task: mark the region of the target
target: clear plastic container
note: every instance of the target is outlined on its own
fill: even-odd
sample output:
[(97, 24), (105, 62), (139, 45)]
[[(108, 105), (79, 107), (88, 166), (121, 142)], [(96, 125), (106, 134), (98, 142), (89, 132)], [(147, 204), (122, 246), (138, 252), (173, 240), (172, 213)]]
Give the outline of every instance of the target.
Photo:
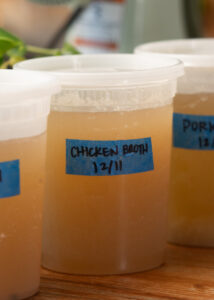
[(172, 59), (154, 59), (149, 56), (145, 58), (133, 55), (85, 55), (36, 59), (18, 64), (18, 69), (42, 70), (52, 72), (62, 84), (62, 93), (52, 100), (48, 131), (48, 161), (47, 194), (45, 213), (43, 264), (46, 268), (61, 272), (81, 274), (115, 274), (141, 271), (156, 267), (163, 263), (163, 258), (166, 241), (166, 203), (168, 188), (168, 179), (171, 133), (172, 99), (175, 93), (177, 77), (183, 73), (183, 66), (180, 61)]
[(177, 40), (173, 41), (157, 42), (140, 46), (135, 49), (135, 53), (141, 53), (145, 55), (152, 52), (157, 55), (164, 54), (165, 57), (175, 57), (180, 59), (184, 62), (185, 68), (185, 76), (178, 80), (178, 93), (175, 98), (174, 103), (173, 130), (173, 141), (171, 171), (171, 194), (169, 212), (169, 240), (174, 243), (184, 245), (208, 247), (214, 247), (214, 188), (213, 184), (214, 154), (214, 45), (214, 39), (191, 39), (189, 40)]
[(50, 98), (59, 88), (55, 80), (50, 76), (33, 72), (26, 73), (21, 71), (1, 70), (0, 73), (0, 299), (4, 300), (11, 299), (21, 299), (29, 297), (38, 291), (40, 274), (41, 239), (42, 227), (42, 214), (46, 141), (46, 129), (47, 119), (50, 109)]

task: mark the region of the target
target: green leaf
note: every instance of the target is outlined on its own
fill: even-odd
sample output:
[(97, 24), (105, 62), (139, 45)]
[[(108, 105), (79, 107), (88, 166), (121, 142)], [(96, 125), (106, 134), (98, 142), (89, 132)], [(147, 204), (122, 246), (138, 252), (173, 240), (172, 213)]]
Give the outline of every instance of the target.
[(24, 46), (21, 47), (13, 48), (7, 51), (6, 54), (8, 57), (23, 57), (24, 59), (26, 52), (26, 47), (22, 47)]
[(2, 28), (0, 28), (0, 37), (4, 39), (6, 39), (13, 42), (17, 44), (23, 44), (23, 41), (14, 35), (8, 32)]
[(21, 56), (13, 56), (6, 60), (0, 61), (0, 69), (3, 69), (12, 68), (14, 64), (15, 64), (21, 61), (25, 60), (25, 57)]
[(22, 40), (1, 28), (0, 29), (0, 68), (7, 68), (12, 66), (16, 63), (22, 60), (26, 59), (26, 54), (29, 53), (34, 55), (32, 56), (49, 56), (54, 55), (75, 54), (80, 54), (75, 47), (68, 43), (65, 43), (62, 48), (63, 49), (49, 49), (37, 47), (36, 46), (26, 45)]
[(25, 46), (25, 45), (22, 40), (21, 40), (15, 36), (4, 30), (5, 29), (0, 28), (0, 56), (1, 56), (5, 55), (7, 51), (13, 48), (24, 48)]
[(36, 47), (38, 46), (27, 45), (26, 47), (26, 51), (32, 54), (37, 57), (48, 56), (54, 56), (61, 55), (61, 53), (60, 49), (51, 49)]
[(75, 47), (70, 44), (66, 42), (66, 44), (65, 42), (61, 50), (61, 54), (80, 54), (80, 53)]

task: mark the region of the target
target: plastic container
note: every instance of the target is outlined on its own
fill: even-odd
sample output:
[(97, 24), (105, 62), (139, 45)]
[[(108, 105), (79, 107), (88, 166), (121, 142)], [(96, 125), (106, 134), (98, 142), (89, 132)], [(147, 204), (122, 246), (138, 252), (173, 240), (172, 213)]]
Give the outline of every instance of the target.
[(177, 77), (183, 73), (182, 63), (177, 60), (135, 56), (136, 55), (105, 55), (73, 56), (36, 59), (18, 64), (17, 68), (51, 71), (62, 84), (62, 93), (53, 99), (48, 128), (48, 158), (47, 199), (45, 209), (43, 264), (46, 268), (61, 272), (83, 274), (113, 274), (135, 272), (153, 268), (162, 264), (166, 239), (166, 203), (168, 188), (168, 179), (171, 133), (172, 99), (175, 93)]
[(173, 128), (173, 140), (171, 172), (171, 195), (169, 213), (169, 223), (170, 227), (169, 236), (169, 240), (174, 243), (193, 246), (214, 247), (214, 188), (213, 184), (214, 152), (214, 43), (214, 39), (194, 39), (192, 40), (183, 40), (159, 42), (144, 45), (136, 48), (135, 53), (153, 52), (157, 54), (164, 53), (165, 57), (176, 57), (182, 60), (185, 66), (185, 76), (178, 81), (178, 93), (175, 98), (174, 105)]
[(21, 71), (1, 70), (0, 73), (0, 299), (4, 300), (11, 299), (21, 299), (29, 297), (38, 291), (40, 274), (41, 239), (42, 225), (42, 213), (46, 140), (46, 129), (47, 119), (50, 109), (50, 98), (59, 88), (55, 80), (50, 76), (33, 72), (26, 73)]

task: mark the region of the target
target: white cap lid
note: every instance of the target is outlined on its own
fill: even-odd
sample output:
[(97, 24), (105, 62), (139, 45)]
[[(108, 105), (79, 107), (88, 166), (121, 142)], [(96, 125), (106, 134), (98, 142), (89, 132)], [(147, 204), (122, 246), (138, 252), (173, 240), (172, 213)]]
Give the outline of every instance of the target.
[(164, 41), (154, 42), (141, 45), (136, 47), (134, 51), (137, 54), (143, 53), (147, 54), (152, 52), (158, 54), (167, 54), (167, 57), (173, 57), (182, 60), (185, 66), (198, 67), (205, 67), (214, 68), (214, 38), (198, 38), (196, 39), (184, 39)]
[(23, 71), (13, 70), (0, 70), (0, 107), (5, 104), (10, 105), (17, 105), (21, 102), (22, 103), (27, 101), (31, 98), (41, 98), (45, 96), (50, 96), (60, 91), (59, 85), (54, 77), (50, 75), (42, 73), (44, 72), (37, 73), (39, 72), (29, 72), (27, 73)]
[(178, 80), (178, 93), (186, 94), (207, 93), (214, 93), (214, 38), (206, 39), (202, 38), (200, 39), (186, 39), (155, 42), (142, 45), (135, 48), (135, 53), (138, 54), (148, 55), (148, 53), (153, 54), (155, 57), (161, 55), (165, 57), (173, 58), (177, 58), (183, 61), (185, 68), (185, 76), (184, 76)]
[(62, 85), (67, 85), (75, 87), (88, 87), (92, 88), (101, 87), (118, 87), (125, 86), (148, 85), (159, 82), (176, 79), (183, 74), (183, 65), (181, 61), (173, 58), (154, 57), (150, 55), (144, 56), (143, 57), (131, 54), (102, 54), (100, 55), (77, 55), (59, 56), (33, 59), (22, 62), (15, 65), (16, 69), (47, 71), (56, 76)]
[(46, 124), (45, 121), (46, 120), (50, 110), (50, 104), (51, 96), (59, 92), (60, 88), (56, 80), (53, 76), (39, 72), (31, 72), (8, 70), (0, 70), (0, 136), (0, 140), (12, 139), (13, 138), (25, 137), (39, 134), (45, 131)]

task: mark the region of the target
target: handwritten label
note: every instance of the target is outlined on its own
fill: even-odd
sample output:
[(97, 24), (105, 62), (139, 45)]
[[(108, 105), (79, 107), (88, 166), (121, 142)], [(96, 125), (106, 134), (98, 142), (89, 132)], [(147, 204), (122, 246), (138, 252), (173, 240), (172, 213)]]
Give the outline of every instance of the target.
[(20, 194), (20, 175), (19, 160), (12, 160), (14, 161), (0, 162), (0, 198), (3, 198), (15, 196)]
[(173, 143), (174, 147), (187, 149), (204, 150), (214, 150), (214, 116), (210, 116), (194, 115), (174, 113), (173, 116)]
[(153, 170), (154, 169), (152, 148), (151, 138), (145, 138), (141, 139), (127, 140), (103, 141), (95, 141), (71, 139), (66, 139), (66, 174), (93, 176), (107, 176), (140, 173)]

